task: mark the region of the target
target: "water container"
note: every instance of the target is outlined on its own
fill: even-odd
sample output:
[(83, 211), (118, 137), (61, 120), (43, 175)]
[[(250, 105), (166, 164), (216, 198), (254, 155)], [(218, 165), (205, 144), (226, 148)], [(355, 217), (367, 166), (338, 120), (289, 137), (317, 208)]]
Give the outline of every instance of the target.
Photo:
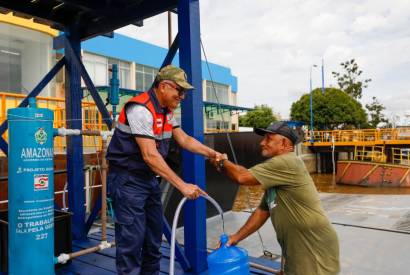
[(8, 110), (9, 147), (8, 156), (8, 173), (9, 225), (8, 229), (9, 235), (8, 248), (9, 275), (37, 274), (48, 275), (54, 275), (54, 166), (53, 143), (53, 111), (36, 107), (35, 101), (32, 97), (28, 108), (14, 108)]
[(208, 271), (209, 275), (246, 275), (250, 274), (248, 256), (247, 252), (243, 249), (235, 246), (231, 246), (227, 247), (226, 244), (229, 239), (227, 235), (223, 234), (220, 238), (221, 242), (221, 247), (213, 252), (207, 257), (208, 267)]

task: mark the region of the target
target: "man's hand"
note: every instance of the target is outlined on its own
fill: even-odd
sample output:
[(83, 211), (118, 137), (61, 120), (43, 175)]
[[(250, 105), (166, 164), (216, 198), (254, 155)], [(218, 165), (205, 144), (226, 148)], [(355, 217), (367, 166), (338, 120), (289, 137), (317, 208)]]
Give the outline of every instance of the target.
[[(239, 239), (237, 235), (238, 234), (231, 234), (233, 235), (229, 235), (229, 239), (227, 243), (226, 244), (227, 247), (232, 246), (233, 244), (233, 246), (237, 245), (238, 241), (239, 243)], [(220, 248), (221, 244), (221, 243), (219, 240), (215, 248), (216, 249)]]
[(209, 160), (214, 159), (220, 159), (223, 154), (215, 150), (211, 149), (210, 150), (206, 156)]
[(188, 198), (189, 199), (196, 199), (201, 195), (206, 195), (208, 194), (196, 185), (187, 183), (186, 183), (180, 190), (184, 197)]
[(227, 154), (217, 153), (214, 158), (209, 159), (210, 163), (219, 171), (220, 171), (220, 162), (224, 160), (228, 160), (228, 158)]
[(217, 152), (216, 153), (214, 156), (215, 157), (209, 158), (209, 162), (213, 165), (216, 166), (216, 164), (222, 160), (226, 160), (228, 159), (228, 155), (226, 154), (224, 154)]

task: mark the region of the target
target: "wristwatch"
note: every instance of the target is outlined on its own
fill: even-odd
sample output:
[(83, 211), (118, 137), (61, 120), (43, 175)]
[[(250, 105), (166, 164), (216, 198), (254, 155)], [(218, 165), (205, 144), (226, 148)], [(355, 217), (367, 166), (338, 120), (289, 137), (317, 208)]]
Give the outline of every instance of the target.
[(217, 167), (218, 171), (222, 171), (224, 168), (224, 161), (227, 159), (222, 159), (217, 162)]

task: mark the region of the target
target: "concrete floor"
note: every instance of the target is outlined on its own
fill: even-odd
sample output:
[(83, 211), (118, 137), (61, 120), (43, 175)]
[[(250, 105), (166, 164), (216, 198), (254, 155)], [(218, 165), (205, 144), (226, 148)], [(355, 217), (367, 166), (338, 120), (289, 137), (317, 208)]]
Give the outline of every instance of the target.
[[(329, 194), (321, 193), (321, 197), (324, 208), (336, 230), (340, 241), (341, 274), (355, 275), (394, 274), (398, 275), (405, 274), (410, 274), (410, 269), (407, 265), (409, 257), (410, 245), (410, 195), (367, 195)], [(274, 254), (273, 260), (279, 261), (280, 248), (276, 240), (276, 236), (271, 223), (267, 222), (260, 231), (265, 247)], [(235, 232), (246, 220), (250, 213), (245, 212), (230, 212), (225, 213), (225, 227), (228, 234)], [(221, 221), (220, 217), (211, 217), (207, 223), (208, 247), (214, 247), (218, 238), (222, 231)], [(255, 233), (247, 239), (241, 242), (240, 246), (248, 250), (249, 255), (256, 257), (261, 256), (263, 250), (258, 235)], [(183, 242), (182, 232), (180, 230), (177, 235), (178, 240)], [(390, 232), (382, 231), (385, 229), (403, 231), (403, 233)], [(361, 228), (356, 226), (371, 227), (375, 229)]]

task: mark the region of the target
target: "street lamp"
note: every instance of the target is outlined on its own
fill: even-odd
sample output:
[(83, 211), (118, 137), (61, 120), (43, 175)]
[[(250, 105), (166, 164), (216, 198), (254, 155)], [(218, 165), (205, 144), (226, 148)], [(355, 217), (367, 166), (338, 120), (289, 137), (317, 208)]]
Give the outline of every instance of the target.
[(313, 64), (314, 65), (310, 66), (310, 75), (309, 79), (310, 87), (310, 142), (312, 143), (314, 142), (313, 133), (313, 116), (312, 99), (312, 69), (313, 67), (317, 67), (317, 65)]
[(322, 58), (321, 72), (322, 82), (322, 94), (326, 93), (325, 92), (324, 79), (324, 59)]

